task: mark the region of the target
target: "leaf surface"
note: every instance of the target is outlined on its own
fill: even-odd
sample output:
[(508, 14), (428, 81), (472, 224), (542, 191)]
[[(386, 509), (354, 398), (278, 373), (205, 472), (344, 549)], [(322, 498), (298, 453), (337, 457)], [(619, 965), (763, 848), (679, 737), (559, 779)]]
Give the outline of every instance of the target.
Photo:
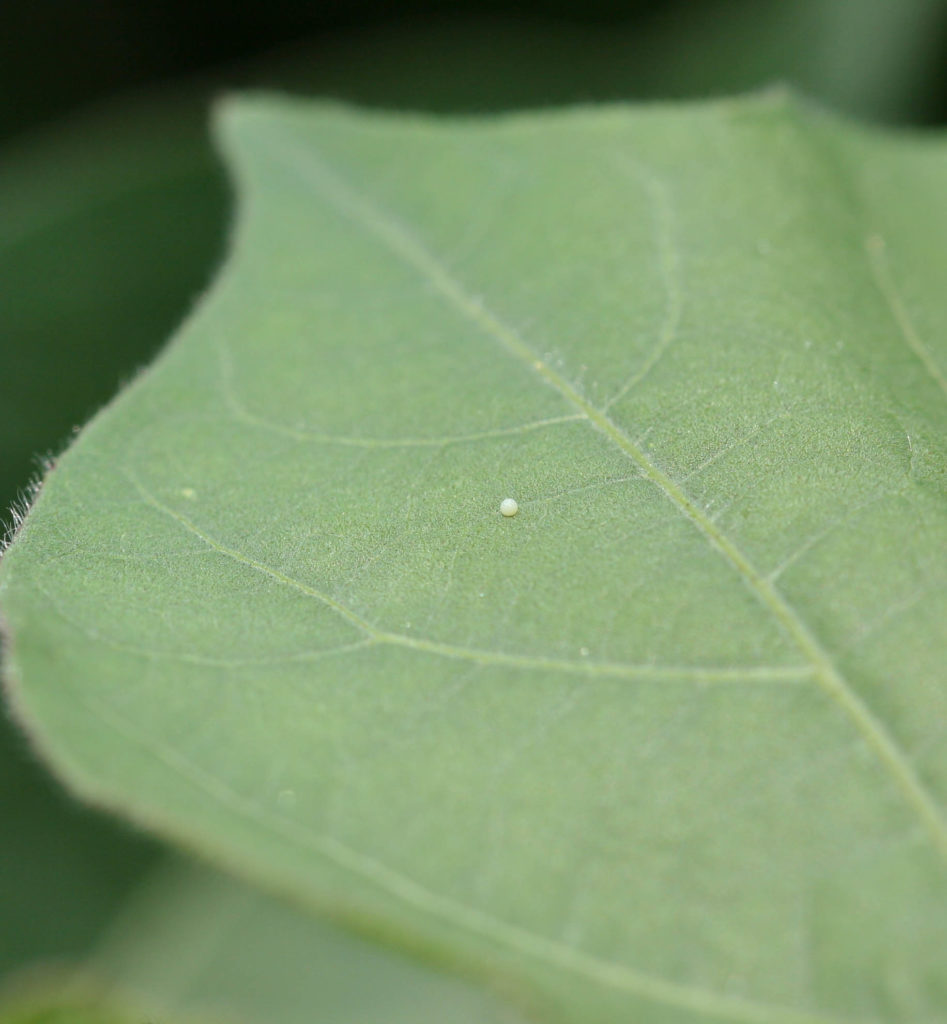
[[(947, 759), (941, 739), (947, 712), (947, 302), (942, 285), (947, 150), (940, 140), (865, 132), (772, 94), (719, 104), (590, 110), (469, 121), (371, 115), (271, 98), (227, 107), (220, 126), (242, 204), (235, 251), (213, 292), (156, 365), (90, 425), (53, 473), (2, 569), (0, 597), (13, 641), (9, 667), (17, 705), (53, 761), (78, 790), (364, 930), (529, 993), (551, 1020), (808, 1024), (941, 1020), (947, 1011)], [(499, 515), (504, 497), (519, 502), (516, 517)]]

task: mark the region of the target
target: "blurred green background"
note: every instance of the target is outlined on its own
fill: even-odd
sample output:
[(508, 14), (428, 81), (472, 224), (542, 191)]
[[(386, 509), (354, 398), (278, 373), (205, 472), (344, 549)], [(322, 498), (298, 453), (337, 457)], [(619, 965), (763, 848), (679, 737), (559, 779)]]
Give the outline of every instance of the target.
[[(201, 294), (221, 256), (228, 218), (227, 188), (207, 136), (207, 106), (220, 91), (249, 87), (279, 88), (394, 108), (473, 112), (598, 100), (699, 97), (788, 82), (836, 110), (884, 123), (931, 125), (947, 120), (947, 2), (940, 0), (652, 0), (508, 3), (472, 0), (384, 3), (367, 0), (272, 0), (226, 5), (101, 0), (97, 3), (5, 0), (0, 6), (0, 507), (7, 509), (37, 470), (39, 458), (66, 445), (73, 431), (150, 358)], [(22, 735), (4, 718), (0, 723), (0, 978), (33, 963), (81, 959), (96, 943), (132, 891), (165, 857), (156, 843), (70, 801), (36, 764)]]

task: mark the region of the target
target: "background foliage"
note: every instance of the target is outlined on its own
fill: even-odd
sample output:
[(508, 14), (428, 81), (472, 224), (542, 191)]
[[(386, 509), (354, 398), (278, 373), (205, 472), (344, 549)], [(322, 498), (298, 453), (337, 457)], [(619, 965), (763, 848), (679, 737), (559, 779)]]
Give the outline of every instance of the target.
[[(4, 4), (0, 19), (0, 506), (10, 506), (37, 468), (36, 458), (60, 448), (79, 425), (153, 354), (202, 291), (221, 252), (227, 221), (227, 192), (206, 132), (206, 104), (221, 90), (257, 83), (392, 108), (481, 111), (601, 99), (693, 96), (738, 91), (786, 79), (832, 107), (874, 120), (921, 124), (942, 122), (947, 114), (947, 7), (938, 0), (746, 0), (541, 3), (406, 1), (393, 18), (390, 6), (369, 0), (341, 0), (320, 4), (275, 0), (228, 7), (147, 3), (68, 3)], [(17, 731), (4, 722), (0, 740), (0, 976), (55, 958), (81, 959), (93, 948), (134, 889), (166, 855), (154, 843), (70, 802), (34, 763)]]

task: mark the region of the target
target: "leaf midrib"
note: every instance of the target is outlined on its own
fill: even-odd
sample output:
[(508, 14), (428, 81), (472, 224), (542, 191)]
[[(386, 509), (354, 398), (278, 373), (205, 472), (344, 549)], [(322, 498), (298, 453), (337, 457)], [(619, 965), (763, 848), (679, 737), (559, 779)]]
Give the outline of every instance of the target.
[(639, 467), (640, 471), (731, 565), (741, 580), (788, 635), (812, 667), (815, 680), (860, 732), (925, 828), (939, 854), (947, 861), (947, 824), (937, 804), (890, 733), (852, 687), (802, 617), (773, 584), (667, 473), (662, 470), (603, 410), (593, 405), (565, 378), (543, 360), (517, 333), (456, 279), (425, 245), (392, 215), (382, 210), (341, 179), (323, 156), (272, 133), (273, 146), (266, 149), (274, 158), (278, 155), (318, 197), (338, 213), (384, 243), (395, 254), (420, 273), (451, 306), (546, 383)]

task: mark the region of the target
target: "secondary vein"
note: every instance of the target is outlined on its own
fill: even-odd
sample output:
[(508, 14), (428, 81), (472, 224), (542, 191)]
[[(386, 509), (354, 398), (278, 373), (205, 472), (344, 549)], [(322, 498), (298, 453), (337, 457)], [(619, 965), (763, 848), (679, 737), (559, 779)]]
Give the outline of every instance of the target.
[(137, 491), (144, 502), (169, 517), (216, 552), (317, 600), (364, 634), (370, 642), (406, 648), (483, 665), (493, 665), (532, 670), (556, 671), (592, 677), (652, 680), (689, 680), (699, 683), (754, 682), (775, 682), (799, 680), (812, 673), (809, 665), (764, 666), (680, 666), (639, 663), (607, 662), (584, 659), (580, 661), (474, 648), (386, 630), (378, 627), (326, 593), (222, 543), (202, 529), (187, 516), (164, 503), (141, 484), (129, 469), (122, 472)]
[(886, 256), (886, 247), (884, 239), (879, 235), (871, 235), (866, 239), (865, 246), (874, 279), (904, 340), (943, 394), (947, 398), (947, 377), (938, 365), (929, 349), (917, 331), (892, 277)]
[(814, 633), (773, 584), (668, 474), (613, 421), (606, 411), (595, 406), (568, 380), (542, 359), (518, 334), (447, 270), (443, 263), (397, 219), (379, 209), (344, 182), (319, 155), (282, 140), (275, 148), (308, 186), (339, 213), (386, 244), (391, 251), (413, 267), (455, 309), (550, 386), (639, 467), (641, 471), (728, 562), (748, 588), (777, 621), (812, 666), (815, 679), (860, 731), (928, 832), (939, 853), (947, 859), (947, 824), (939, 807), (890, 733), (839, 671)]

